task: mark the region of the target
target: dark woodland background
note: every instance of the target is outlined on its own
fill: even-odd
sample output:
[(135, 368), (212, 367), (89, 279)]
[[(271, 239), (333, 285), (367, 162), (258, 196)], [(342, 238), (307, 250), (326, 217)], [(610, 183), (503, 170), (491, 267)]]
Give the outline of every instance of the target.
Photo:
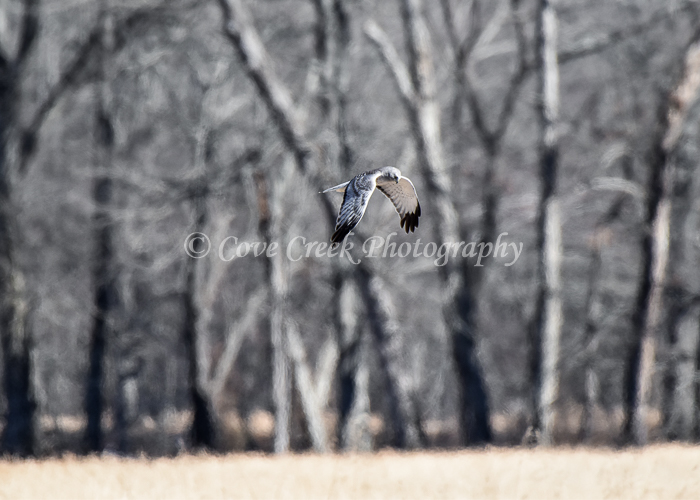
[[(404, 448), (573, 443), (623, 445), (662, 440), (699, 440), (698, 364), (700, 353), (700, 177), (697, 167), (700, 144), (700, 5), (694, 0), (498, 0), (160, 0), (4, 0), (0, 5), (0, 296), (2, 453), (18, 456), (97, 452), (172, 454), (189, 450), (371, 450), (386, 446)], [(223, 238), (284, 244), (299, 234), (309, 241), (328, 241), (342, 196), (317, 193), (360, 172), (394, 164), (414, 181), (424, 209), (419, 230), (396, 241), (494, 241), (500, 232), (525, 246), (515, 266), (491, 258), (482, 268), (461, 257), (440, 268), (425, 259), (364, 259), (360, 265), (327, 258), (246, 257), (223, 263), (215, 254)], [(398, 218), (388, 200), (375, 195), (354, 239), (398, 231)], [(188, 233), (206, 232), (214, 248), (205, 259), (188, 258), (183, 246)]]

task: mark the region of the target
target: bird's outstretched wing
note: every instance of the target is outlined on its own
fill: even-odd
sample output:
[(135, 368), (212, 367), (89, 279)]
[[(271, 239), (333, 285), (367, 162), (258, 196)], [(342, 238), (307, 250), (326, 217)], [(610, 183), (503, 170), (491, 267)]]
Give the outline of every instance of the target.
[(337, 218), (335, 231), (331, 238), (331, 243), (340, 243), (347, 235), (360, 221), (364, 214), (370, 198), (376, 186), (375, 182), (364, 179), (369, 182), (360, 183), (353, 179), (346, 186), (342, 205)]
[(377, 179), (377, 188), (391, 200), (395, 207), (401, 219), (400, 223), (401, 227), (405, 229), (406, 233), (413, 232), (418, 227), (421, 210), (420, 204), (413, 184), (408, 178), (401, 176), (398, 183), (393, 180), (382, 178)]

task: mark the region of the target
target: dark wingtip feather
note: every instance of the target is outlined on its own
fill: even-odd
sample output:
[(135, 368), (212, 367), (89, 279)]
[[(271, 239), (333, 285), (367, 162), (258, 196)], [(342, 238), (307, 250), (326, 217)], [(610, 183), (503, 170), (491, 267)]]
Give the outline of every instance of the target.
[(331, 243), (338, 244), (342, 242), (346, 236), (347, 236), (354, 226), (346, 225), (337, 228), (331, 237)]
[(339, 231), (338, 230), (334, 232), (330, 240), (332, 244), (339, 244), (342, 240), (344, 238), (344, 234), (341, 238)]
[(407, 234), (410, 232), (415, 232), (415, 230), (419, 224), (419, 219), (421, 212), (420, 205), (418, 205), (415, 212), (411, 213), (407, 213), (402, 217), (400, 225), (406, 232)]

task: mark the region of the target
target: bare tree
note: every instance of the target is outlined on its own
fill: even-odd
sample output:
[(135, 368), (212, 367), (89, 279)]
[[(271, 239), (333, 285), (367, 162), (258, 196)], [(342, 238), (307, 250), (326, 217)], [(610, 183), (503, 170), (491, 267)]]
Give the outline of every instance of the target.
[(19, 131), (17, 101), (20, 91), (20, 75), (36, 42), (39, 26), (38, 1), (28, 0), (23, 4), (23, 14), (17, 52), (13, 58), (4, 47), (0, 52), (0, 113), (4, 116), (0, 126), (0, 196), (0, 245), (0, 331), (2, 342), (5, 394), (8, 406), (5, 425), (2, 436), (2, 449), (12, 454), (27, 455), (32, 453), (34, 445), (33, 424), (35, 404), (31, 386), (31, 333), (25, 329), (26, 324), (27, 304), (23, 285), (24, 279), (16, 261), (19, 228), (15, 219), (12, 192), (16, 155), (22, 152), (17, 143)]
[(698, 389), (696, 378), (700, 340), (700, 311), (698, 303), (697, 247), (690, 235), (697, 234), (699, 224), (697, 167), (696, 163), (698, 128), (700, 124), (697, 78), (700, 52), (696, 43), (687, 52), (684, 83), (675, 90), (676, 109), (672, 113), (682, 116), (682, 130), (671, 159), (675, 165), (675, 175), (671, 197), (670, 233), (668, 273), (666, 285), (666, 299), (669, 303), (668, 310), (668, 329), (671, 352), (666, 385), (669, 389), (665, 406), (668, 410), (665, 426), (669, 438), (691, 441), (696, 438), (695, 431), (698, 421), (696, 412)]
[[(320, 116), (312, 134), (318, 137), (317, 142), (323, 153), (318, 160), (324, 164), (326, 172), (340, 178), (351, 176), (354, 153), (348, 139), (347, 95), (350, 78), (349, 65), (349, 55), (351, 40), (351, 18), (344, 0), (312, 0), (315, 14), (314, 47), (314, 57), (319, 80), (315, 94)], [(361, 300), (357, 286), (353, 285), (354, 272), (347, 263), (332, 261), (334, 295), (333, 324), (335, 331), (335, 343), (338, 349), (338, 442), (341, 449), (370, 449), (371, 441), (367, 426), (369, 414), (369, 404), (367, 370), (366, 340), (363, 336), (363, 330), (353, 316)], [(325, 128), (332, 129), (332, 134), (324, 133)]]
[(302, 340), (294, 324), (290, 322), (287, 325), (287, 346), (290, 357), (294, 361), (295, 381), (301, 398), (301, 402), (308, 422), (308, 426), (314, 450), (318, 452), (330, 452), (327, 432), (324, 420), (323, 409), (327, 406), (338, 359), (338, 348), (335, 338), (329, 337), (322, 346), (316, 371), (317, 380), (315, 381), (308, 361)]
[[(185, 315), (185, 321), (183, 327), (183, 337), (189, 359), (189, 380), (193, 409), (193, 420), (191, 432), (192, 447), (214, 449), (216, 445), (216, 414), (204, 382), (208, 375), (201, 372), (204, 368), (200, 362), (200, 356), (203, 319), (203, 311), (199, 303), (200, 298), (197, 291), (201, 284), (197, 274), (197, 259), (187, 259), (185, 292), (183, 296)], [(192, 202), (194, 209), (194, 232), (202, 232), (208, 223), (207, 196), (207, 165), (205, 149), (209, 130), (208, 125), (202, 124), (196, 132), (196, 145), (194, 155), (195, 178), (192, 184)]]
[[(319, 174), (311, 169), (311, 141), (307, 138), (303, 120), (295, 108), (289, 91), (271, 68), (267, 54), (245, 6), (240, 0), (222, 0), (221, 5), (224, 16), (224, 31), (236, 48), (249, 76), (254, 83), (266, 106), (287, 147), (293, 155), (298, 170), (316, 185), (321, 185)], [(412, 397), (404, 393), (407, 388), (399, 379), (399, 367), (386, 366), (389, 380), (397, 394), (404, 394), (394, 401), (403, 400), (413, 407)], [(415, 441), (402, 441), (401, 436), (418, 436), (418, 430), (396, 429), (399, 440), (396, 444), (401, 447), (414, 447), (419, 444)], [(330, 224), (335, 223), (335, 210), (328, 198), (322, 198), (324, 213)], [(368, 292), (363, 294), (366, 303), (379, 303), (380, 299), (373, 288), (364, 288)], [(380, 349), (389, 349), (388, 344), (391, 335), (380, 335)], [(412, 426), (415, 419), (405, 414), (400, 420), (401, 425)], [(280, 388), (280, 400), (277, 408), (283, 409), (287, 407)], [(280, 361), (278, 373), (285, 374), (287, 370)], [(400, 363), (394, 356), (385, 358), (389, 363)], [(284, 451), (283, 440), (275, 446), (277, 451)], [(277, 276), (278, 286), (281, 282), (281, 274), (273, 272), (270, 277)], [(274, 379), (282, 386), (285, 377), (280, 376)], [(282, 340), (277, 343), (282, 350)], [(284, 302), (280, 294), (280, 305)], [(396, 411), (403, 411), (401, 407)], [(409, 412), (415, 414), (414, 409)], [(271, 318), (276, 318), (272, 313)]]
[[(584, 304), (585, 318), (583, 326), (582, 377), (585, 397), (583, 421), (581, 425), (581, 439), (585, 442), (592, 442), (597, 410), (600, 404), (600, 380), (596, 368), (596, 359), (599, 354), (599, 346), (604, 330), (600, 326), (604, 298), (601, 290), (604, 273), (603, 253), (611, 244), (613, 224), (619, 220), (621, 213), (632, 197), (630, 192), (622, 192), (613, 201), (597, 222), (589, 239), (589, 263), (586, 299)], [(631, 157), (623, 152), (621, 161), (624, 178), (597, 179), (596, 189), (622, 189), (636, 187), (631, 178)], [(641, 195), (641, 189), (636, 194)]]
[[(441, 0), (440, 4), (453, 58), (453, 69), (456, 92), (453, 106), (455, 126), (461, 129), (461, 117), (466, 104), (472, 119), (472, 124), (486, 156), (486, 161), (482, 181), (482, 217), (480, 230), (482, 243), (493, 241), (496, 234), (496, 217), (498, 209), (498, 195), (496, 183), (496, 161), (501, 151), (508, 125), (512, 121), (518, 96), (531, 67), (527, 60), (526, 45), (523, 22), (519, 10), (519, 0), (510, 0), (509, 5), (516, 47), (516, 64), (503, 94), (503, 98), (494, 123), (490, 126), (488, 113), (489, 105), (483, 102), (473, 81), (472, 70), (468, 69), (475, 49), (478, 45), (485, 30), (482, 20), (482, 6), (478, 0), (474, 0), (469, 6), (468, 31), (467, 36), (461, 36), (455, 27), (453, 11), (450, 0)], [(471, 285), (474, 295), (478, 295), (478, 288), (483, 269), (474, 269), (471, 275)], [(497, 29), (490, 27), (488, 31), (493, 34)]]
[(658, 112), (658, 124), (653, 142), (646, 200), (646, 230), (642, 240), (643, 264), (637, 298), (637, 308), (634, 319), (634, 327), (637, 333), (630, 360), (627, 384), (627, 407), (626, 438), (638, 445), (645, 445), (649, 439), (649, 412), (651, 405), (652, 388), (660, 331), (666, 315), (664, 296), (668, 270), (671, 235), (672, 191), (677, 184), (677, 150), (678, 142), (684, 131), (689, 110), (697, 93), (697, 32), (684, 51), (684, 64), (678, 63), (676, 70), (681, 74), (674, 89), (661, 101)]
[[(280, 251), (269, 254), (265, 261), (267, 283), (270, 299), (270, 320), (269, 324), (272, 349), (272, 390), (275, 413), (275, 426), (274, 449), (275, 453), (284, 453), (290, 450), (290, 430), (292, 378), (291, 366), (286, 337), (289, 326), (285, 320), (287, 314), (286, 305), (288, 289), (288, 277)], [(275, 242), (279, 242), (281, 207), (279, 202), (281, 192), (286, 188), (284, 184), (289, 174), (288, 166), (281, 179), (272, 182), (262, 170), (257, 172), (255, 178), (258, 206), (259, 231), (268, 247)], [(297, 344), (297, 353), (300, 348)]]
[(413, 392), (409, 386), (409, 382), (402, 366), (402, 339), (398, 322), (395, 320), (394, 307), (381, 279), (362, 268), (358, 275), (358, 281), (361, 292), (366, 297), (367, 314), (370, 328), (379, 346), (379, 353), (387, 372), (388, 383), (387, 392), (394, 432), (394, 444), (401, 448), (416, 448), (422, 446), (425, 440), (419, 414), (415, 404)]
[(116, 278), (113, 257), (113, 222), (111, 218), (112, 184), (110, 169), (113, 154), (114, 138), (112, 82), (113, 75), (109, 69), (115, 47), (114, 18), (107, 1), (101, 1), (99, 18), (102, 28), (99, 52), (99, 76), (95, 85), (96, 93), (95, 140), (96, 154), (93, 194), (95, 205), (95, 212), (93, 216), (95, 244), (93, 269), (94, 291), (94, 317), (89, 350), (89, 363), (85, 399), (87, 422), (85, 433), (86, 449), (93, 452), (100, 452), (103, 446), (102, 422), (104, 402), (104, 373), (106, 342), (110, 335), (110, 314), (117, 298), (115, 283)]
[[(42, 25), (42, 11), (38, 0), (22, 0), (22, 12), (15, 52), (0, 46), (0, 112), (4, 117), (0, 126), (0, 232), (3, 243), (0, 247), (0, 299), (2, 311), (0, 315), (0, 333), (3, 345), (5, 392), (8, 402), (6, 425), (3, 432), (2, 447), (10, 453), (28, 454), (32, 449), (35, 402), (31, 385), (31, 332), (26, 327), (29, 312), (23, 274), (17, 262), (16, 253), (21, 240), (21, 229), (17, 226), (13, 186), (21, 182), (37, 149), (39, 133), (49, 114), (68, 90), (86, 81), (92, 74), (96, 56), (100, 51), (103, 29), (102, 23), (98, 22), (82, 37), (65, 66), (61, 68), (57, 77), (30, 113), (22, 112), (28, 101), (22, 92), (22, 84), (28, 71), (29, 60), (35, 52)], [(158, 6), (144, 6), (129, 11), (115, 22), (115, 32), (125, 33), (140, 21), (162, 13)], [(115, 44), (115, 50), (122, 47), (128, 37)]]
[(557, 180), (559, 156), (558, 126), (559, 114), (559, 71), (557, 59), (557, 15), (549, 0), (541, 0), (538, 5), (537, 26), (537, 45), (539, 76), (539, 94), (538, 111), (541, 129), (540, 144), (540, 169), (541, 189), (538, 210), (537, 235), (538, 267), (538, 294), (530, 347), (532, 351), (530, 365), (534, 394), (533, 415), (533, 428), (540, 444), (551, 445), (553, 437), (554, 408), (559, 388), (559, 354), (562, 324), (561, 269), (562, 245), (560, 207), (557, 191)]
[[(320, 67), (321, 79), (318, 96), (321, 118), (317, 127), (326, 139), (320, 147), (328, 152), (325, 156), (326, 171), (342, 178), (350, 177), (355, 156), (348, 138), (348, 88), (351, 75), (349, 69), (349, 55), (351, 44), (351, 18), (344, 0), (312, 0), (316, 15), (315, 44), (315, 57)], [(367, 352), (367, 339), (361, 326), (354, 316), (358, 311), (361, 299), (358, 286), (352, 282), (356, 274), (347, 263), (334, 261), (332, 265), (335, 302), (333, 321), (339, 350), (338, 369), (338, 443), (341, 448), (347, 450), (370, 450), (371, 438), (368, 427), (369, 411)], [(335, 132), (331, 135), (322, 133), (326, 126)]]
[(24, 277), (16, 259), (21, 232), (15, 217), (16, 212), (13, 199), (13, 184), (19, 181), (18, 176), (23, 173), (36, 147), (36, 137), (48, 113), (67, 89), (82, 73), (89, 61), (97, 44), (97, 32), (93, 31), (75, 52), (73, 60), (64, 68), (58, 80), (39, 104), (37, 110), (27, 122), (21, 121), (20, 111), (23, 101), (21, 86), (30, 57), (36, 46), (41, 24), (39, 2), (35, 0), (25, 0), (22, 4), (22, 13), (15, 54), (11, 54), (7, 48), (0, 46), (0, 113), (4, 117), (0, 126), (0, 237), (3, 241), (0, 245), (0, 334), (2, 338), (5, 393), (8, 404), (5, 426), (2, 437), (2, 449), (13, 454), (26, 455), (32, 453), (34, 445), (34, 412), (36, 405), (31, 384), (31, 333), (27, 328), (28, 303), (24, 286)]
[(669, 113), (669, 131), (665, 139), (665, 146), (670, 149), (668, 161), (673, 163), (673, 177), (669, 199), (671, 204), (669, 219), (669, 257), (665, 287), (665, 300), (668, 304), (666, 324), (671, 352), (665, 386), (669, 388), (664, 402), (667, 409), (665, 426), (668, 438), (693, 441), (698, 420), (696, 415), (698, 354), (700, 327), (700, 313), (697, 302), (697, 249), (696, 245), (688, 235), (696, 234), (698, 230), (697, 191), (698, 187), (696, 157), (698, 145), (696, 137), (700, 123), (698, 100), (700, 93), (698, 78), (700, 70), (700, 45), (695, 41), (685, 53), (684, 76), (670, 98), (673, 106)]
[(369, 391), (368, 338), (358, 317), (360, 313), (359, 294), (353, 281), (344, 280), (340, 283), (335, 285), (340, 287), (335, 313), (339, 339), (338, 343), (340, 351), (338, 366), (338, 404), (339, 408), (338, 423), (338, 440), (341, 449), (352, 451), (370, 451), (372, 442), (368, 427), (369, 413)]
[[(436, 213), (435, 233), (438, 243), (458, 241), (460, 233), (457, 212), (449, 193), (449, 185), (444, 168), (440, 132), (440, 112), (435, 93), (436, 87), (429, 33), (422, 12), (423, 6), (421, 0), (402, 0), (400, 4), (408, 61), (405, 65), (383, 30), (372, 20), (365, 25), (365, 33), (377, 48), (392, 75), (406, 112), (427, 194), (427, 203)], [(491, 437), (488, 403), (483, 379), (476, 352), (476, 342), (474, 318), (474, 299), (467, 274), (466, 264), (460, 265), (450, 262), (441, 269), (440, 274), (444, 288), (444, 308), (443, 317), (451, 336), (454, 361), (456, 365), (460, 390), (460, 419), (462, 436), (465, 443), (474, 444), (488, 442)]]

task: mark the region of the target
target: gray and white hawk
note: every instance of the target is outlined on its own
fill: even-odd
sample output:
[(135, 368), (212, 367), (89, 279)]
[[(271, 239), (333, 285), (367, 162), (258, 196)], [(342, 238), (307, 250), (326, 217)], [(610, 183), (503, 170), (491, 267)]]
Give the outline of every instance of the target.
[(340, 243), (347, 235), (360, 221), (364, 214), (371, 196), (376, 187), (390, 199), (400, 217), (400, 226), (405, 229), (406, 233), (413, 232), (418, 226), (421, 209), (414, 185), (408, 178), (402, 176), (400, 170), (394, 167), (387, 166), (379, 169), (369, 171), (359, 174), (349, 181), (327, 189), (321, 193), (326, 193), (331, 191), (344, 192), (344, 197), (337, 219), (334, 233), (331, 238), (331, 243)]

